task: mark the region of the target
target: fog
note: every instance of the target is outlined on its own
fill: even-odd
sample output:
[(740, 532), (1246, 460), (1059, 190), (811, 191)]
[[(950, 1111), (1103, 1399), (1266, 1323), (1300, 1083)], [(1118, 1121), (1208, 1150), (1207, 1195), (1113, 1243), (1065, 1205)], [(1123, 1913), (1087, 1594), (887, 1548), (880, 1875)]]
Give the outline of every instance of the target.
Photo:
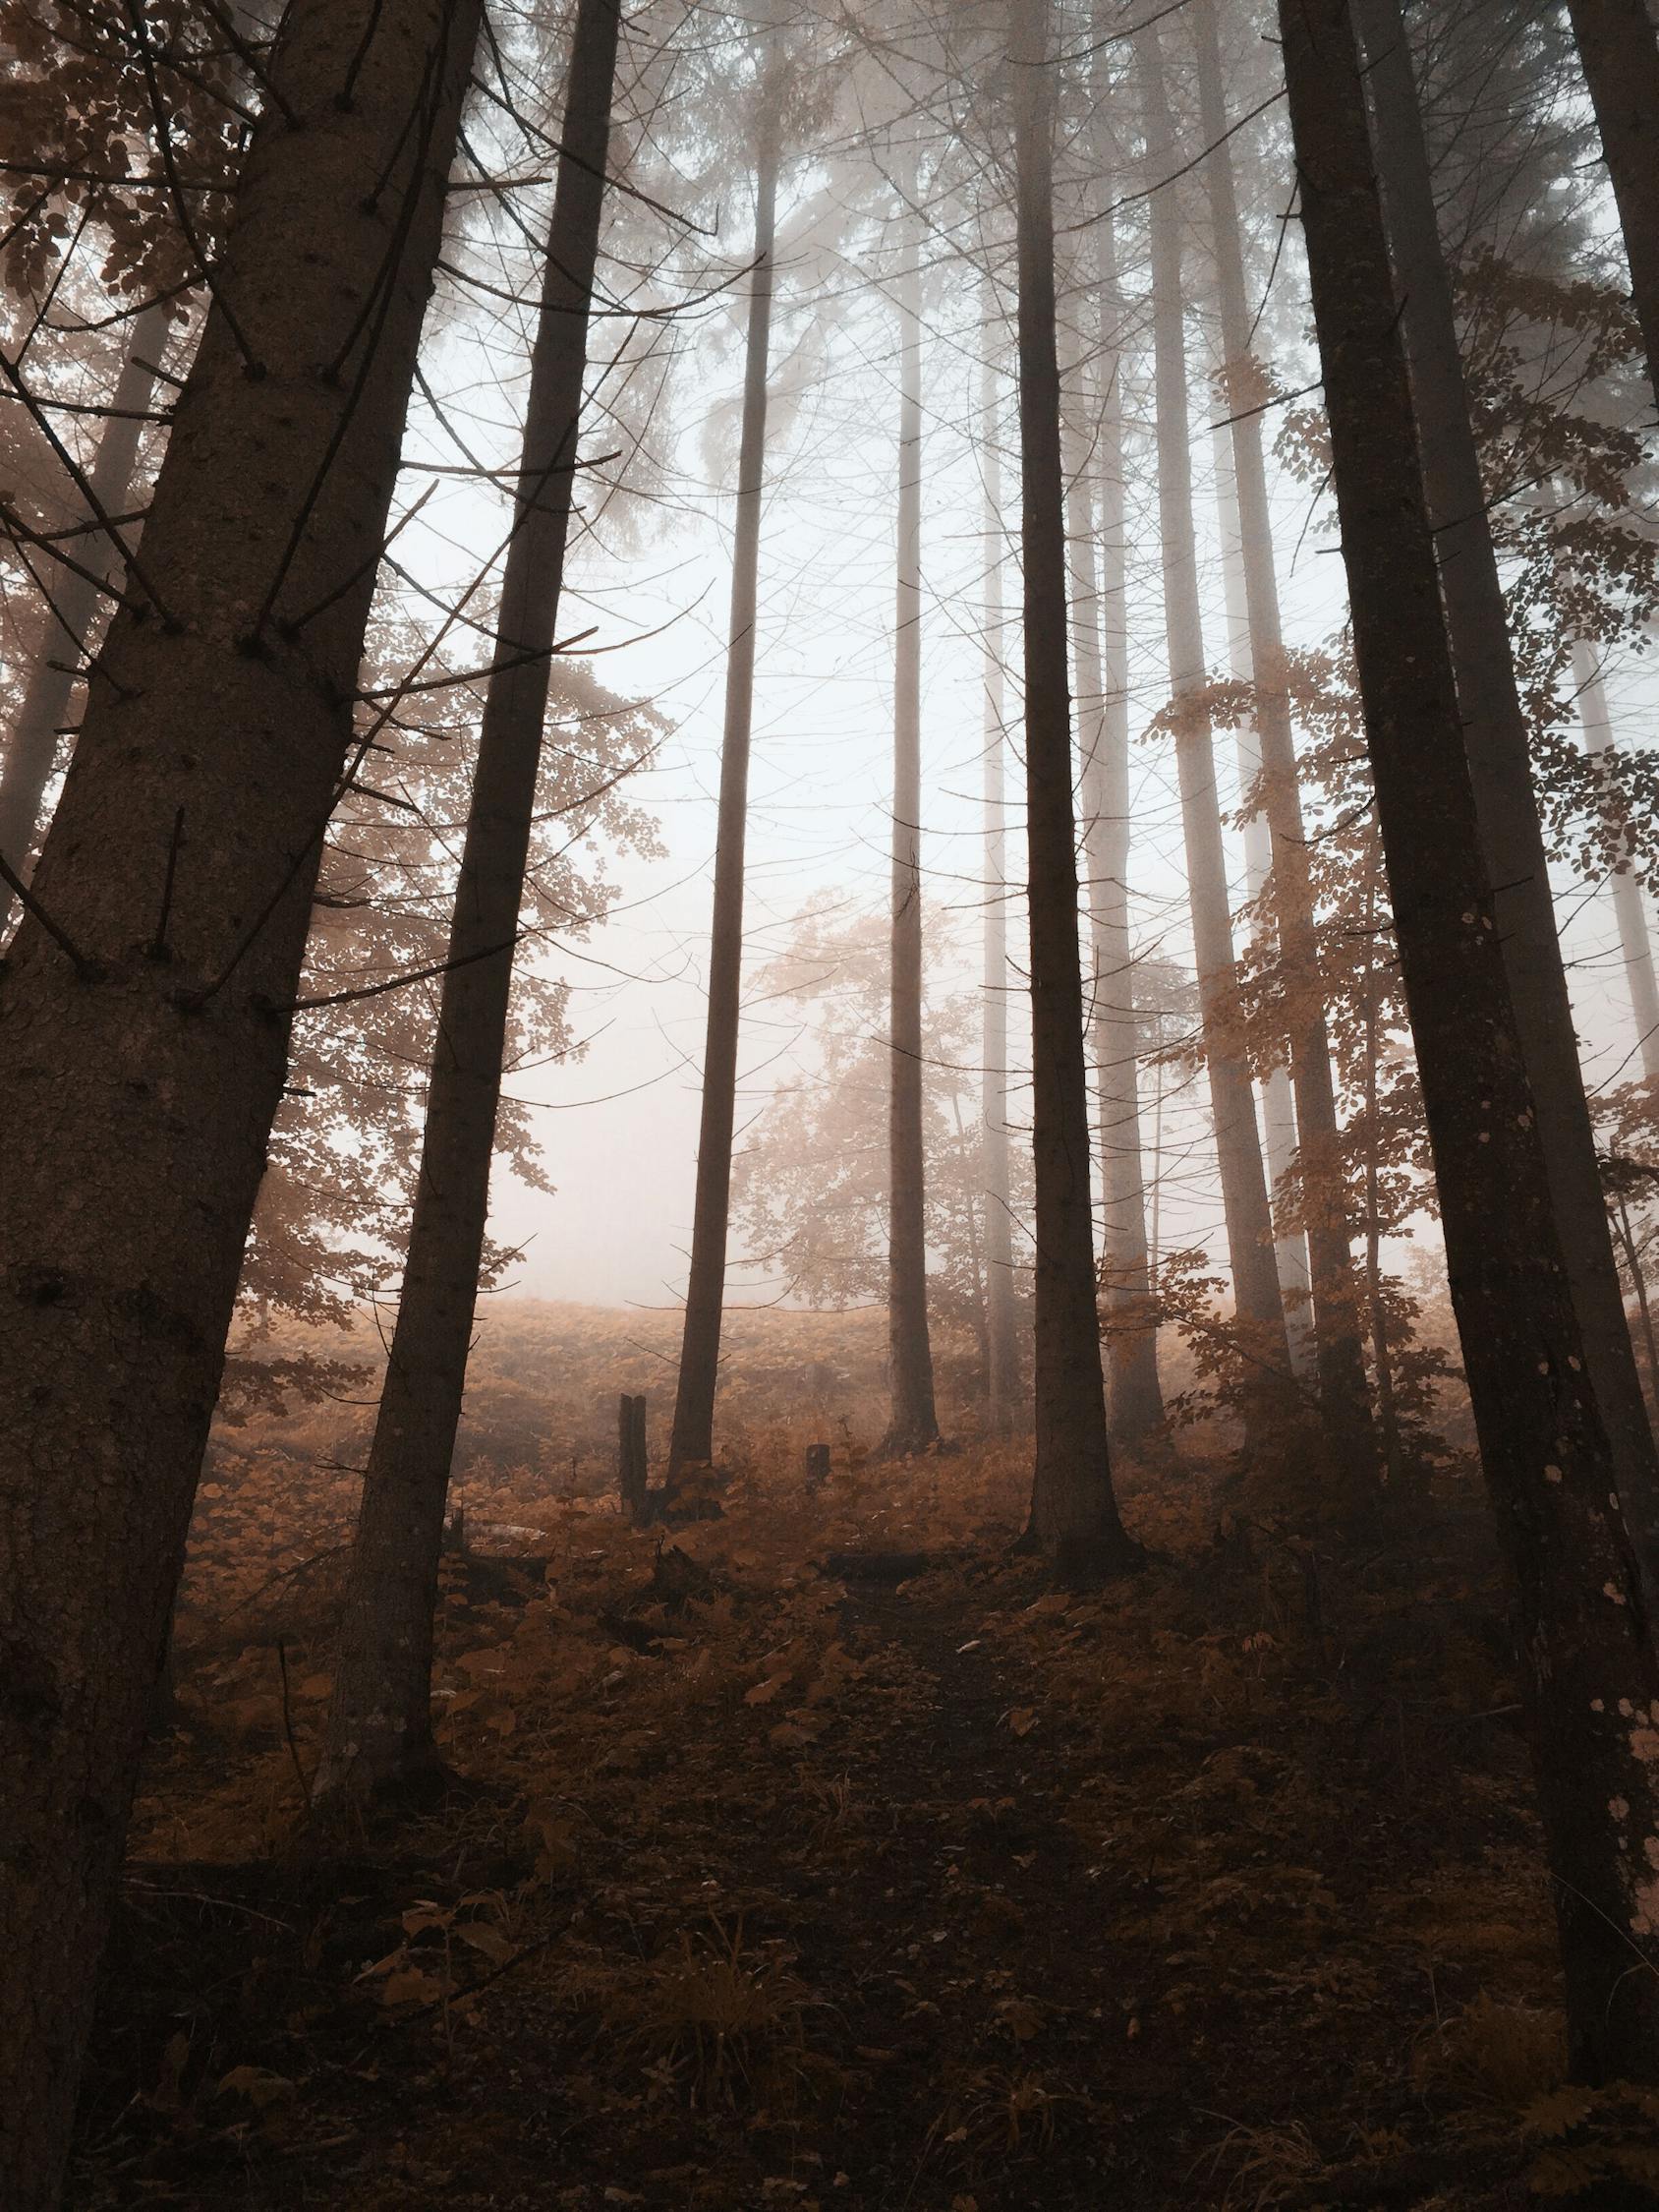
[(7, 2212), (913, 2212), (1653, 2202), (1659, 2081), (1659, 750), (1658, 746), (1659, 30), (1641, 0), (0, 0), (0, 2203)]

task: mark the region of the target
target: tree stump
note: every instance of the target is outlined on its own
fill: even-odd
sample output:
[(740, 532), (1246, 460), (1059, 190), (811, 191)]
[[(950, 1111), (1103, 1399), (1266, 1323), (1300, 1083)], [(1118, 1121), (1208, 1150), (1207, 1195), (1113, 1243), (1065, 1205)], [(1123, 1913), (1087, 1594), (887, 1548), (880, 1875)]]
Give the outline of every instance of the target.
[(618, 1462), (619, 1493), (623, 1507), (636, 1523), (643, 1520), (647, 1511), (648, 1470), (646, 1431), (646, 1397), (620, 1394), (618, 1409)]

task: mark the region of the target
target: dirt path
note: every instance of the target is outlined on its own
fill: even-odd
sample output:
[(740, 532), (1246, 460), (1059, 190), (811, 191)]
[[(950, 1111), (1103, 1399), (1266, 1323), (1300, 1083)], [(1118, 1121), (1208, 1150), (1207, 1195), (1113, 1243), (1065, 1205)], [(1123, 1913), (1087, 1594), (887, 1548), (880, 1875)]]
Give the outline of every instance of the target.
[(1103, 2095), (1118, 2103), (1121, 2048), (1139, 2037), (1133, 1963), (1102, 1924), (1098, 1879), (1063, 1824), (1040, 1723), (1022, 1705), (1027, 1684), (974, 1637), (963, 1638), (960, 1614), (899, 1594), (857, 1598), (850, 1606), (855, 1646), (901, 1656), (919, 1674), (919, 1699), (867, 1752), (857, 1781), (867, 1803), (891, 1823), (883, 1864), (857, 1876), (842, 1895), (845, 1908), (815, 1930), (814, 1962), (828, 1976), (849, 1935), (870, 1995), (860, 2040), (887, 2035), (913, 2058), (915, 2075), (933, 2086), (932, 2110), (890, 2114), (897, 2127), (873, 2204), (950, 2202), (945, 2186), (974, 2193), (981, 2205), (1027, 2202), (1038, 2184), (1048, 2201), (1089, 2202), (1108, 2168), (1117, 2188), (1137, 2183), (1096, 2125)]
[(1511, 1755), (1479, 1778), (1479, 1829), (1454, 1837), (1433, 1763), (1466, 1759), (1468, 1742), (1398, 1716), (1399, 1775), (1389, 1773), (1348, 1681), (1311, 1702), (1307, 1677), (1255, 1687), (1177, 1580), (1075, 1607), (1001, 1562), (966, 1563), (944, 1576), (831, 1598), (815, 1645), (789, 1611), (721, 1627), (747, 1655), (718, 1697), (673, 1699), (644, 1678), (698, 1659), (693, 1630), (648, 1659), (623, 1651), (585, 1708), (519, 1719), (514, 1789), (456, 1807), (358, 1863), (138, 1868), (102, 2037), (76, 2204), (333, 2212), (590, 2212), (628, 2204), (711, 2212), (1019, 2212), (1047, 2208), (1382, 2204), (1496, 2208), (1528, 2202), (1514, 2153), (1444, 2137), (1412, 2080), (1412, 2041), (1434, 2002), (1411, 1940), (1378, 1933), (1377, 1899), (1453, 1841), (1464, 1855), (1462, 1910), (1488, 1909), (1469, 1884), (1525, 1836), (1505, 1796)]

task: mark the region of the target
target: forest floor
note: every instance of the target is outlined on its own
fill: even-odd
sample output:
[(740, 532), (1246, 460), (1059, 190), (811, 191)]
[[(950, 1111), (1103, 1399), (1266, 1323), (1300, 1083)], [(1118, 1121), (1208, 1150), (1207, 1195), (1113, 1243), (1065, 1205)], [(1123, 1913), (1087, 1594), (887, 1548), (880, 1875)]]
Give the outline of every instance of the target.
[[(329, 1561), (290, 1564), (306, 1493), (251, 1462), (202, 1508), (180, 1622), (178, 1707), (147, 1767), (83, 2117), (75, 2207), (315, 2207), (353, 2212), (626, 2206), (865, 2212), (1014, 2212), (1014, 2207), (1520, 2206), (1551, 2195), (1600, 2205), (1600, 2180), (1639, 2156), (1640, 2119), (1620, 2097), (1564, 2090), (1551, 1920), (1481, 1504), (1459, 1484), (1410, 1524), (1352, 1533), (1279, 1525), (1218, 1549), (1204, 1483), (1173, 1460), (1128, 1473), (1124, 1511), (1155, 1549), (1144, 1572), (1095, 1593), (1060, 1592), (1011, 1549), (1025, 1472), (1016, 1448), (987, 1445), (888, 1468), (842, 1449), (827, 1488), (809, 1494), (779, 1448), (731, 1485), (725, 1517), (662, 1537), (626, 1528), (610, 1504), (506, 1477), (483, 1501), (497, 1520), (446, 1562), (437, 1685), (445, 1755), (468, 1780), (442, 1804), (323, 1846), (306, 1837), (302, 1799), (325, 1696)], [(832, 1551), (922, 1552), (884, 1583)]]

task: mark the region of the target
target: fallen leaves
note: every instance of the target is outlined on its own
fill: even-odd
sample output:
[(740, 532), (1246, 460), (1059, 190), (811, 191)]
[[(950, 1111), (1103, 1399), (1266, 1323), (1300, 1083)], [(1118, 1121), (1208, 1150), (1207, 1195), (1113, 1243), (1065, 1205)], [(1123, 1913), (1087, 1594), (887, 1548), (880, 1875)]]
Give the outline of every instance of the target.
[[(546, 2177), (513, 2169), (515, 2115), (559, 2134), (558, 2212), (636, 2202), (716, 2212), (773, 2202), (891, 2202), (954, 2212), (1031, 2201), (1033, 2158), (1046, 2202), (1116, 2202), (1132, 2159), (1150, 2210), (1196, 2201), (1187, 2156), (1169, 2157), (1172, 2083), (1200, 2157), (1199, 2102), (1256, 2120), (1283, 2088), (1344, 2157), (1350, 2122), (1382, 2116), (1408, 2141), (1435, 2140), (1445, 2087), (1405, 2079), (1433, 1989), (1454, 2018), (1470, 1968), (1533, 2002), (1541, 1984), (1536, 1900), (1490, 1842), (1524, 1854), (1515, 1783), (1487, 1774), (1474, 1845), (1411, 1862), (1435, 1823), (1417, 1819), (1375, 1883), (1377, 1833), (1398, 1807), (1354, 1757), (1355, 1717), (1378, 1710), (1366, 1755), (1385, 1764), (1446, 1673), (1470, 1674), (1469, 1708), (1502, 1704), (1502, 1685), (1446, 1660), (1436, 1630), (1396, 1595), (1373, 1601), (1413, 1665), (1402, 1711), (1386, 1667), (1312, 1681), (1296, 1628), (1262, 1612), (1258, 1586), (1169, 1561), (1108, 1597), (1041, 1590), (1037, 1568), (1004, 1558), (1005, 1528), (1024, 1481), (1016, 1450), (899, 1470), (843, 1456), (820, 1492), (802, 1496), (794, 1438), (759, 1424), (723, 1495), (727, 1516), (659, 1542), (594, 1498), (550, 1495), (541, 1472), (499, 1477), (491, 1507), (548, 1549), (545, 1574), (474, 1583), (451, 1561), (439, 1628), (438, 1731), (445, 1758), (484, 1789), (402, 1833), (393, 1859), (346, 1874), (318, 1919), (254, 1888), (241, 1972), (214, 1964), (209, 2027), (160, 2040), (144, 2014), (143, 2125), (260, 2145), (409, 2136), (408, 2205), (442, 2209), (451, 2169), (531, 2202)], [(150, 1848), (270, 1866), (294, 1805), (268, 1646), (184, 1656), (185, 1696), (220, 1729), (207, 1756), (182, 1743), (144, 1785)], [(204, 1569), (238, 1591), (314, 1541), (285, 1512), (277, 1462), (220, 1484)], [(904, 1602), (826, 1583), (809, 1562), (851, 1541), (929, 1551)], [(326, 1640), (291, 1636), (294, 1728), (308, 1760), (329, 1685)], [(300, 1995), (279, 2001), (248, 1960), (313, 1948)], [(1450, 1785), (1413, 1735), (1411, 1784), (1423, 1798)], [(1331, 1613), (1365, 1630), (1372, 1616), (1332, 1575)], [(293, 2171), (323, 2205), (336, 2185), (319, 2163)], [(1517, 2160), (1564, 2148), (1540, 2126)]]
[(217, 2094), (243, 2096), (259, 2110), (293, 2097), (297, 2091), (293, 2079), (266, 2068), (251, 2065), (243, 2065), (232, 2068), (221, 2077), (217, 2084)]
[(453, 1991), (453, 1985), (445, 1978), (431, 1975), (415, 1966), (402, 1966), (387, 1972), (380, 1989), (380, 2003), (389, 2008), (410, 2005), (429, 2006), (436, 2003)]

